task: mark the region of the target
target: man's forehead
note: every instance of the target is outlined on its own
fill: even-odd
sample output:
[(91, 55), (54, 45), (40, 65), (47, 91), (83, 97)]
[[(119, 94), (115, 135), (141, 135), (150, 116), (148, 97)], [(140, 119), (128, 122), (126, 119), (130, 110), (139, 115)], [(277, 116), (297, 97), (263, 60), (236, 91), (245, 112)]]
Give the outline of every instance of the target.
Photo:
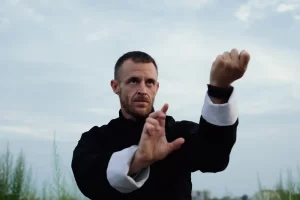
[(146, 76), (147, 78), (151, 78), (156, 79), (157, 77), (157, 72), (155, 67), (153, 63), (140, 63), (142, 62), (136, 63), (130, 60), (128, 60), (124, 62), (120, 69), (120, 75), (121, 77), (124, 76), (127, 78), (133, 76), (139, 77), (140, 76)]

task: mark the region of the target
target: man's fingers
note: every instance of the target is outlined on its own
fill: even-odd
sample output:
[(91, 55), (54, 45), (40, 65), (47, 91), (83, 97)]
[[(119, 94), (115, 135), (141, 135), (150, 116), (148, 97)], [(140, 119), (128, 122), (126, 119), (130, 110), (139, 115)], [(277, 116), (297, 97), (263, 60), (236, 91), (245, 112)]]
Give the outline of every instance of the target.
[(168, 109), (168, 104), (164, 104), (164, 105), (161, 110), (156, 111), (150, 114), (149, 117), (155, 118), (156, 119), (160, 119), (158, 118), (163, 119), (166, 117), (166, 113)]
[(161, 127), (165, 127), (165, 124), (166, 114), (161, 111), (156, 111), (156, 112), (149, 115), (149, 118), (154, 118), (152, 119), (158, 120), (160, 128)]
[(159, 124), (158, 120), (154, 119), (156, 118), (151, 118), (149, 116), (146, 120), (146, 123), (148, 123), (154, 126), (154, 129), (157, 131), (159, 128)]
[(222, 57), (226, 60), (232, 59), (231, 58), (230, 54), (227, 50), (226, 52), (224, 52)]
[(169, 104), (164, 104), (164, 105), (161, 110), (164, 115), (163, 119), (162, 117), (161, 120), (159, 120), (161, 126), (164, 127), (165, 127), (166, 112), (167, 112), (169, 106), (167, 105)]
[(232, 60), (237, 61), (239, 60), (239, 54), (238, 50), (234, 48), (233, 50), (232, 48), (230, 55)]
[(154, 125), (153, 125), (149, 123), (145, 123), (145, 127), (146, 133), (151, 134), (149, 135), (153, 135), (155, 129)]
[(160, 126), (165, 127), (166, 111), (167, 113), (168, 108), (168, 104), (164, 104), (164, 105), (161, 110), (159, 110), (150, 114), (149, 117), (149, 118), (153, 118), (158, 120), (160, 125)]
[(243, 50), (240, 54), (240, 65), (243, 67), (247, 67), (248, 64), (250, 59), (250, 55), (247, 51)]

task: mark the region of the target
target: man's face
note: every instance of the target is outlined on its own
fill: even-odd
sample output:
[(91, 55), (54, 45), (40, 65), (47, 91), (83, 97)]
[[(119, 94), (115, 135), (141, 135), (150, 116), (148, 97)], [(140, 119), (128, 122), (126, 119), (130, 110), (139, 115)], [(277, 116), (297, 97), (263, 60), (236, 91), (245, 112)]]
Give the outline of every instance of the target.
[(148, 116), (152, 109), (157, 91), (159, 87), (159, 83), (157, 81), (157, 71), (153, 63), (134, 63), (131, 59), (124, 62), (119, 71), (119, 76), (118, 80), (112, 80), (112, 87), (115, 93), (119, 95), (121, 105), (123, 113), (125, 117), (132, 118), (143, 118)]

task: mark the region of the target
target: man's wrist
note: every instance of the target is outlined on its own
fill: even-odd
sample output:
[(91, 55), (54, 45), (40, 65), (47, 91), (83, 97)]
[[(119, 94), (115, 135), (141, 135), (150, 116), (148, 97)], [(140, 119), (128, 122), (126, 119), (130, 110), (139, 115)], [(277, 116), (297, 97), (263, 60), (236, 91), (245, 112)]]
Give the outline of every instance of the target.
[(233, 91), (233, 87), (231, 86), (230, 85), (225, 87), (224, 85), (223, 87), (212, 85), (213, 84), (208, 84), (208, 90), (207, 92), (209, 97), (211, 98), (212, 102), (218, 104), (222, 104), (228, 102), (229, 99)]
[(142, 159), (141, 158), (138, 153), (135, 153), (131, 163), (130, 168), (128, 174), (129, 176), (133, 176), (140, 172), (142, 170), (150, 165), (150, 164)]

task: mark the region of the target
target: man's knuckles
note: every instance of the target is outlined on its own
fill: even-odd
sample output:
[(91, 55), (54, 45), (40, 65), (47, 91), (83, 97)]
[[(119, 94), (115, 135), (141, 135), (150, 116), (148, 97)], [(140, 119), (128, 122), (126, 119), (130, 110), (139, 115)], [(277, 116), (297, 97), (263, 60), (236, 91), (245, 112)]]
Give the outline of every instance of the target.
[(214, 63), (212, 63), (216, 66), (214, 67), (220, 68), (224, 68), (229, 70), (233, 70), (238, 69), (243, 67), (242, 65), (241, 67), (241, 62), (239, 60), (225, 59), (220, 55), (221, 56), (218, 56)]
[(222, 55), (218, 55), (214, 63), (214, 65), (218, 67), (222, 67), (225, 66), (226, 63), (225, 60), (224, 60)]
[(149, 131), (153, 131), (155, 129), (154, 125), (148, 122), (145, 124), (145, 129)]
[(223, 60), (240, 60), (240, 57), (242, 60), (242, 56), (245, 60), (249, 60), (250, 58), (250, 56), (248, 52), (244, 50), (242, 50), (239, 54), (239, 52), (236, 48), (232, 48), (230, 52), (228, 51), (226, 51), (222, 54), (217, 56), (216, 59), (217, 61), (221, 62)]
[(160, 126), (159, 125), (159, 123), (157, 119), (151, 118), (147, 118), (146, 121), (146, 123), (148, 123), (156, 127)]

